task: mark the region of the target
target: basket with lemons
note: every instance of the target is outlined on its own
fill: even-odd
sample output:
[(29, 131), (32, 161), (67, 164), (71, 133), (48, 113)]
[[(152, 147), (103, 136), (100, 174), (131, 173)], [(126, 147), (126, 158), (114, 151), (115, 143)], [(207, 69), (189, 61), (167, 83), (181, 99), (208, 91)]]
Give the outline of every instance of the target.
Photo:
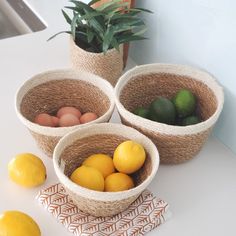
[(134, 187), (134, 182), (132, 178), (129, 174), (132, 174), (139, 170), (143, 165), (145, 161), (146, 155), (145, 151), (142, 145), (132, 140), (127, 140), (118, 145), (114, 152), (113, 159), (109, 155), (103, 154), (96, 154), (92, 155), (85, 159), (81, 166), (75, 169), (70, 177), (72, 181), (86, 188), (95, 190), (99, 191), (114, 192), (127, 190)]
[(142, 192), (150, 183), (155, 175), (159, 165), (159, 155), (156, 147), (151, 140), (133, 128), (118, 124), (105, 123), (101, 124), (94, 124), (79, 130), (76, 130), (63, 137), (56, 146), (53, 157), (53, 162), (55, 171), (59, 179), (80, 210), (95, 216), (109, 216), (114, 215), (126, 209)]

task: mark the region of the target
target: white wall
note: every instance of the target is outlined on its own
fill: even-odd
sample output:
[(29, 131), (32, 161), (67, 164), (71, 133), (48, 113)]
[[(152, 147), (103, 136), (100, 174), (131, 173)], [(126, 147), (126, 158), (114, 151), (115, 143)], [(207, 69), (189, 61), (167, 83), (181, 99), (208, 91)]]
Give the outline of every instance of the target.
[(219, 82), (223, 85), (225, 94), (225, 103), (223, 112), (214, 130), (214, 134), (224, 143), (236, 153), (236, 57), (236, 0), (137, 0), (137, 6), (148, 8), (154, 12), (154, 14), (145, 16), (149, 30), (146, 35), (151, 39), (144, 41), (136, 42), (132, 44), (130, 54), (133, 59), (139, 64), (158, 62), (162, 62), (186, 64), (199, 67), (204, 69), (215, 75)]

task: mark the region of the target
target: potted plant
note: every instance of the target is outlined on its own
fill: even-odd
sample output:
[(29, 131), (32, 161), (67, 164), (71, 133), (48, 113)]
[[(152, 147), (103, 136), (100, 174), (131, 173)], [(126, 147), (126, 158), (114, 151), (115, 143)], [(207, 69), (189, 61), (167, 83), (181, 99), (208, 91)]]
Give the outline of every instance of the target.
[(139, 15), (143, 12), (150, 12), (149, 10), (138, 8), (130, 8), (129, 3), (122, 0), (115, 0), (103, 3), (96, 7), (92, 6), (101, 0), (93, 0), (88, 3), (87, 4), (81, 1), (72, 0), (71, 2), (74, 6), (65, 6), (66, 9), (72, 10), (73, 13), (72, 17), (63, 10), (62, 11), (65, 19), (70, 26), (70, 30), (57, 33), (53, 36), (50, 39), (61, 33), (67, 33), (71, 35), (70, 40), (70, 50), (72, 65), (76, 70), (86, 70), (98, 75), (107, 80), (113, 85), (115, 85), (123, 70), (123, 44), (129, 42), (136, 40), (142, 40), (146, 38), (142, 36), (146, 29), (145, 23)]
[[(129, 48), (129, 43), (125, 43), (123, 46), (123, 58), (124, 68), (126, 65), (126, 61), (127, 63)], [(113, 0), (101, 0), (92, 5), (92, 7), (96, 7), (95, 8), (103, 4), (104, 3), (112, 1)], [(134, 7), (135, 5), (135, 0), (122, 0), (123, 2), (127, 2), (129, 3), (129, 7)]]

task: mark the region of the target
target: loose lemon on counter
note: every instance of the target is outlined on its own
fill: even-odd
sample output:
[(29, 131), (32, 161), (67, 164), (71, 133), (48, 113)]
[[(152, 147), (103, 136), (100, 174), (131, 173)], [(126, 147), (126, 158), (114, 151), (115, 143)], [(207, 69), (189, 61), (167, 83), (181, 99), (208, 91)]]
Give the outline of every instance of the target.
[(74, 171), (70, 177), (71, 180), (75, 183), (83, 187), (93, 190), (100, 191), (104, 191), (104, 179), (102, 173), (96, 169), (92, 167), (86, 166), (83, 165), (74, 170)]
[(0, 215), (0, 235), (3, 236), (40, 236), (41, 234), (40, 229), (36, 222), (28, 215), (19, 211), (6, 211)]
[(105, 191), (108, 192), (113, 192), (122, 191), (130, 189), (134, 187), (134, 183), (131, 177), (126, 174), (122, 173), (114, 173), (110, 175), (105, 179)]
[(136, 171), (141, 168), (145, 161), (146, 155), (145, 151), (143, 147), (143, 146), (138, 143), (131, 140), (128, 140), (118, 145), (114, 152), (113, 159), (114, 165), (116, 169), (120, 172), (128, 174), (134, 173)]
[(40, 158), (30, 153), (24, 153), (16, 155), (9, 163), (8, 166), (8, 170), (9, 176), (11, 180), (20, 185), (26, 187), (34, 187), (40, 185), (44, 183), (46, 179), (46, 168), (44, 164)]
[(113, 159), (109, 156), (104, 154), (96, 154), (89, 156), (82, 164), (86, 166), (94, 167), (95, 168), (101, 172), (104, 178), (105, 178), (109, 175), (115, 172), (115, 168), (113, 163)]

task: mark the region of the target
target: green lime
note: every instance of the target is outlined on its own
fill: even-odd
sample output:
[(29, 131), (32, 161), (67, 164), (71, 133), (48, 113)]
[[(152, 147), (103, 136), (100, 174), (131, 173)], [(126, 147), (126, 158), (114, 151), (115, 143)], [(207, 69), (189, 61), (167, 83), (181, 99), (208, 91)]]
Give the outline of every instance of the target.
[(174, 124), (175, 122), (176, 115), (176, 111), (174, 106), (172, 102), (168, 99), (163, 97), (159, 97), (153, 101), (150, 106), (149, 113), (150, 119), (159, 122), (169, 124)]
[(175, 106), (178, 116), (184, 118), (182, 117), (186, 117), (190, 115), (195, 111), (196, 103), (196, 98), (191, 91), (190, 91), (186, 89), (180, 89), (172, 100)]
[(196, 116), (189, 116), (187, 117), (182, 120), (182, 125), (184, 126), (193, 125), (201, 122), (201, 120)]
[(147, 118), (149, 114), (149, 110), (146, 108), (143, 107), (139, 107), (135, 109), (133, 113), (141, 117), (146, 118)]

